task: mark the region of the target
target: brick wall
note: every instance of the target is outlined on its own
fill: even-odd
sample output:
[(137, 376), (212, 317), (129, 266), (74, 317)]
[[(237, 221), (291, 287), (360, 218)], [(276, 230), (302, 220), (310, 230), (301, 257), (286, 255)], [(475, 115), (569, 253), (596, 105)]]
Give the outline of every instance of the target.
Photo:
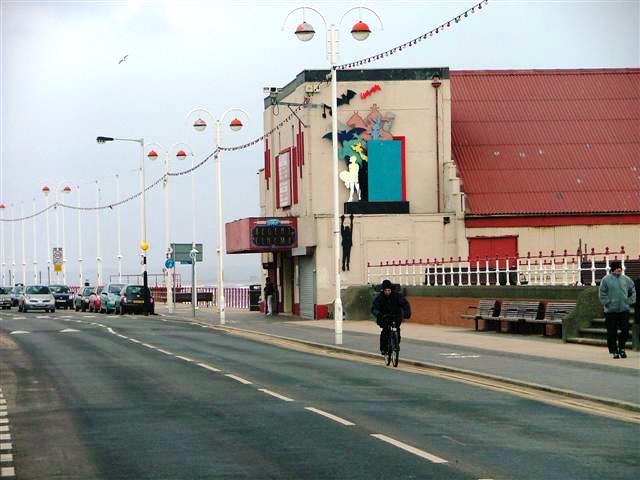
[[(461, 315), (467, 313), (468, 306), (477, 306), (478, 302), (478, 298), (458, 298), (436, 297), (410, 296), (408, 298), (412, 308), (412, 316), (409, 322), (424, 324), (444, 325), (474, 328), (475, 323), (473, 319), (462, 319)], [(470, 313), (475, 312), (472, 309)]]

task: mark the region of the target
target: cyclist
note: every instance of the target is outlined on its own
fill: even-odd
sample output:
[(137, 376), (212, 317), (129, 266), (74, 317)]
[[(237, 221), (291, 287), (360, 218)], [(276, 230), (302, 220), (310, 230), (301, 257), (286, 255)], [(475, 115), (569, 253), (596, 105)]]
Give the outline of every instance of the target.
[(394, 287), (390, 280), (386, 279), (381, 283), (381, 291), (375, 298), (372, 305), (371, 312), (376, 317), (376, 322), (382, 329), (380, 337), (380, 351), (385, 356), (387, 347), (388, 337), (390, 330), (388, 322), (384, 316), (389, 315), (397, 318), (398, 334), (398, 339), (400, 342), (400, 325), (403, 319), (409, 319), (411, 316), (411, 310), (409, 302), (399, 293), (395, 291)]

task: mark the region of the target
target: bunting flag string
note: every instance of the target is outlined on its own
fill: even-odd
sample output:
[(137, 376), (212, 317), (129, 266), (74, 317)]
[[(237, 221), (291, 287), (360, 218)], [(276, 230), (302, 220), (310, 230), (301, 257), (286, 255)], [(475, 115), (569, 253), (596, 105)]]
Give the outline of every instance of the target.
[(380, 53), (352, 62), (336, 66), (337, 70), (344, 70), (360, 66), (386, 58), (413, 46), (435, 35), (440, 33), (456, 24), (460, 23), (464, 19), (468, 18), (470, 14), (474, 14), (478, 11), (482, 10), (483, 6), (487, 6), (489, 0), (484, 0), (456, 16), (427, 32), (404, 43), (395, 47)]

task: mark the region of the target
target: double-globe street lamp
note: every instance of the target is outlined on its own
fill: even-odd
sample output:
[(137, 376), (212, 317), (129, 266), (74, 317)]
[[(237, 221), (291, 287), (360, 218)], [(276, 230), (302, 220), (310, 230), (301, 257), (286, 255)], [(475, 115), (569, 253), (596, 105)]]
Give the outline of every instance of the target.
[(141, 259), (144, 293), (144, 315), (149, 315), (149, 294), (147, 268), (147, 252), (149, 245), (146, 240), (146, 194), (144, 162), (145, 147), (144, 138), (137, 139), (125, 138), (116, 138), (112, 137), (98, 136), (96, 140), (98, 144), (102, 144), (113, 141), (132, 142), (138, 143), (141, 147), (140, 166), (140, 206), (141, 218), (140, 239)]
[[(338, 38), (339, 28), (346, 15), (355, 10), (365, 10), (372, 13), (378, 20), (382, 29), (382, 21), (376, 12), (367, 7), (357, 6), (349, 9), (343, 13), (337, 24), (328, 24), (323, 15), (313, 7), (303, 6), (291, 10), (286, 16), (282, 26), (283, 31), (287, 20), (296, 11), (302, 10), (303, 22), (296, 27), (295, 34), (299, 40), (306, 42), (314, 37), (315, 31), (311, 25), (305, 21), (305, 9), (314, 12), (323, 20), (326, 29), (327, 41), (327, 58), (331, 67), (331, 102), (332, 124), (333, 184), (333, 250), (334, 256), (335, 290), (334, 315), (335, 341), (338, 345), (342, 344), (343, 330), (343, 310), (341, 298), (340, 257), (340, 247), (339, 192), (338, 188), (339, 170), (338, 145), (337, 73), (338, 51), (339, 42)], [(352, 27), (351, 34), (356, 41), (364, 41), (369, 37), (371, 30), (367, 24), (360, 20)]]
[[(165, 176), (163, 183), (165, 202), (165, 259), (166, 257), (165, 270), (166, 274), (165, 281), (167, 296), (167, 308), (169, 313), (173, 313), (175, 309), (173, 300), (174, 266), (172, 256), (170, 225), (171, 219), (171, 207), (169, 179), (171, 154), (177, 148), (181, 146), (191, 150), (189, 146), (183, 142), (177, 142), (167, 149), (157, 142), (152, 142), (146, 145), (148, 148), (152, 148), (147, 154), (148, 158), (153, 161), (157, 160), (159, 155), (153, 148), (160, 150), (164, 155)], [(176, 152), (176, 157), (179, 161), (185, 159), (187, 155), (184, 150), (181, 149)]]
[[(66, 260), (65, 235), (65, 228), (64, 207), (61, 206), (60, 195), (64, 194), (65, 195), (71, 193), (71, 187), (64, 182), (60, 182), (53, 188), (54, 196), (54, 206), (56, 214), (56, 242), (58, 246), (62, 248), (62, 262), (63, 284), (66, 284), (66, 270), (65, 266)], [(42, 188), (42, 192), (47, 199), (47, 208), (48, 206), (48, 197), (52, 190), (45, 184)], [(60, 219), (59, 210), (62, 209), (62, 242), (60, 245)], [(47, 223), (47, 245), (50, 245), (48, 222)], [(56, 280), (59, 284), (59, 272), (56, 270)], [(48, 210), (47, 212), (47, 221), (48, 219)]]
[[(217, 252), (218, 274), (217, 303), (220, 320), (220, 324), (225, 325), (224, 269), (223, 264), (224, 248), (224, 243), (222, 211), (221, 153), (220, 149), (222, 132), (222, 124), (227, 116), (233, 112), (242, 113), (248, 121), (250, 117), (249, 114), (241, 108), (230, 108), (224, 111), (220, 117), (216, 118), (209, 110), (202, 108), (196, 108), (189, 112), (187, 116), (187, 120), (197, 113), (204, 114), (214, 121), (216, 125), (215, 135), (216, 149), (215, 158), (216, 166), (217, 208)], [(198, 132), (202, 132), (207, 129), (207, 124), (205, 120), (200, 117), (193, 122), (193, 128)], [(242, 129), (243, 125), (241, 121), (238, 117), (234, 117), (229, 124), (230, 129), (237, 132)]]

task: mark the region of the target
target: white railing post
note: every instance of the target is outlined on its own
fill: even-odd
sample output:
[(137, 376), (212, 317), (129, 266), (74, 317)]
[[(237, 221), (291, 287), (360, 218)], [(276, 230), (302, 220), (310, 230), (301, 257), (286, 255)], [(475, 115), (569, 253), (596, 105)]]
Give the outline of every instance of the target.
[(485, 267), (486, 281), (486, 285), (489, 286), (490, 286), (490, 278), (489, 265), (489, 261), (487, 257), (485, 260)]
[(516, 285), (520, 286), (521, 284), (520, 275), (521, 277), (521, 265), (519, 259), (516, 259)]
[(509, 259), (507, 256), (506, 261), (506, 284), (507, 286), (511, 285), (509, 275), (510, 271), (509, 266)]
[(471, 272), (472, 267), (471, 262), (469, 257), (468, 257), (466, 262), (467, 268), (467, 285), (470, 286), (471, 286), (472, 281)]
[(596, 286), (595, 277), (596, 268), (595, 265), (595, 251), (592, 247), (591, 254), (591, 269), (590, 267), (591, 273), (591, 286)]
[(450, 271), (450, 286), (454, 286), (455, 283), (454, 278), (454, 274), (453, 257), (450, 257), (450, 265), (449, 263)]
[(462, 281), (462, 270), (461, 261), (461, 257), (458, 257), (458, 286), (462, 286), (463, 282)]
[(446, 267), (444, 258), (443, 256), (441, 261), (442, 265), (442, 269), (441, 272), (442, 277), (441, 278), (441, 282), (442, 286), (446, 286)]
[(426, 276), (427, 286), (431, 286), (430, 271), (430, 267), (429, 260), (427, 257), (426, 262)]
[(568, 276), (567, 254), (566, 250), (565, 249), (563, 260), (563, 283), (564, 287), (569, 285)]
[(480, 263), (479, 259), (476, 259), (476, 285), (479, 286), (481, 285), (480, 276)]

